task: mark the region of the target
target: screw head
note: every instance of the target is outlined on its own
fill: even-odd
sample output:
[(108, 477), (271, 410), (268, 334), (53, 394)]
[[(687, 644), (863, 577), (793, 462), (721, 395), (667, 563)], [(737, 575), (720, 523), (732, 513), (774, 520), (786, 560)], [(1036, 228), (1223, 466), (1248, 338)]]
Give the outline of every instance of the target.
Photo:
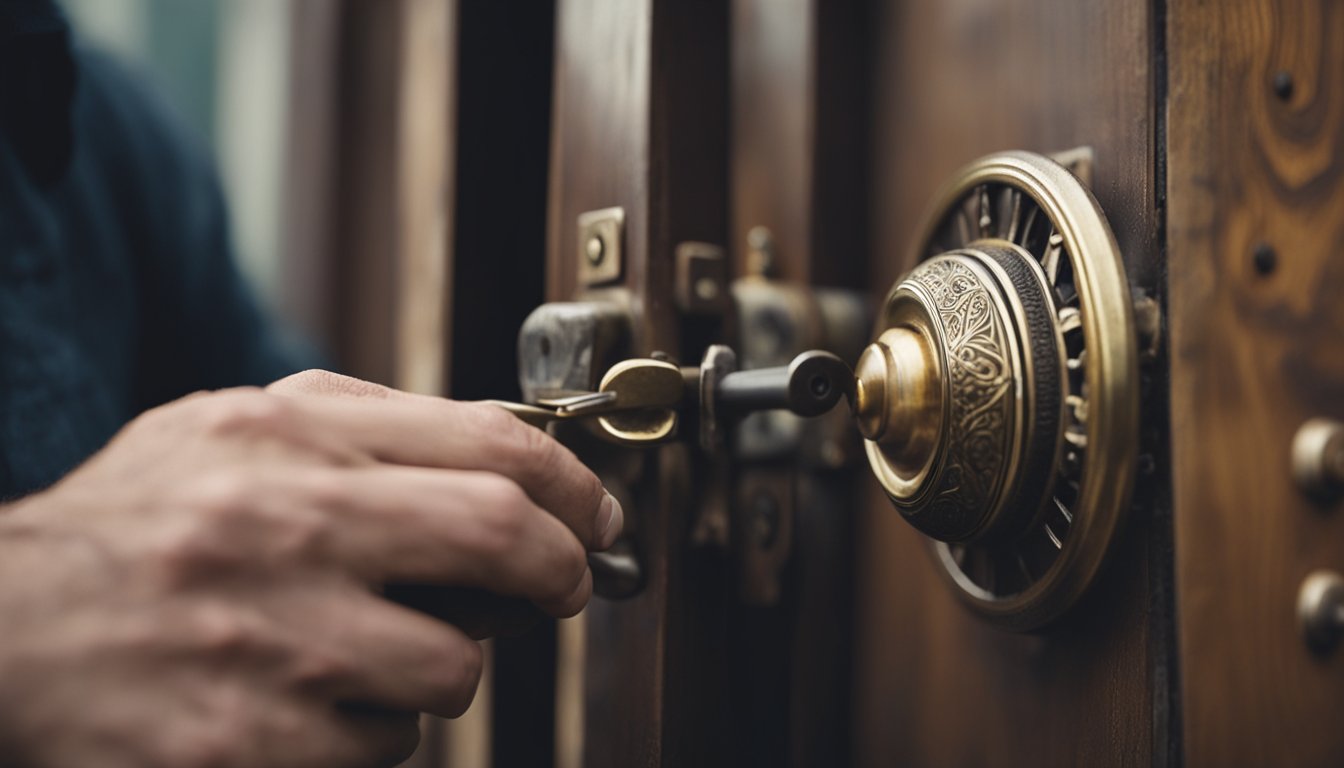
[(761, 491), (753, 497), (751, 505), (752, 516), (751, 521), (752, 531), (757, 544), (762, 547), (768, 547), (773, 544), (778, 534), (780, 521), (780, 511), (779, 506), (775, 498), (767, 492)]
[(595, 266), (599, 264), (604, 260), (606, 251), (605, 244), (602, 238), (598, 235), (594, 235), (589, 238), (585, 244), (585, 255), (590, 264)]
[(1266, 243), (1261, 243), (1255, 246), (1252, 255), (1253, 263), (1256, 270), (1260, 275), (1268, 275), (1275, 270), (1277, 263), (1277, 255), (1273, 247)]
[(1273, 75), (1272, 83), (1272, 87), (1275, 94), (1283, 101), (1288, 101), (1291, 97), (1293, 93), (1294, 85), (1293, 79), (1291, 74), (1285, 70), (1280, 70)]
[(707, 302), (711, 302), (718, 298), (719, 294), (719, 285), (712, 277), (702, 277), (694, 282), (694, 291), (697, 298), (702, 301)]

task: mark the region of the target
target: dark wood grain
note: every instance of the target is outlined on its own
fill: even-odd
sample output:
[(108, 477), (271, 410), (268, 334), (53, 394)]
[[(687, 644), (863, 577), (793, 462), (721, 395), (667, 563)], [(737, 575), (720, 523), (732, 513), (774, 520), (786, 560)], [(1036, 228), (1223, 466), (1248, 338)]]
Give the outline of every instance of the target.
[[(1274, 2), (1208, 3), (1174, 0), (1169, 7), (1170, 77), (1168, 177), (1174, 481), (1185, 748), (1188, 765), (1344, 766), (1344, 655), (1316, 659), (1305, 649), (1294, 623), (1294, 604), (1301, 579), (1316, 567), (1344, 571), (1344, 506), (1323, 507), (1302, 497), (1289, 478), (1289, 445), (1300, 422), (1315, 415), (1344, 417), (1344, 131), (1344, 6), (1337, 2)], [(1261, 243), (1273, 249), (1277, 261), (1266, 274), (1256, 270), (1252, 255)], [(1287, 93), (1276, 92), (1273, 81), (1280, 71), (1292, 80)]]
[[(1091, 593), (1064, 621), (1036, 635), (1015, 635), (990, 627), (964, 609), (938, 577), (924, 544), (869, 482), (869, 501), (859, 522), (859, 562), (856, 753), (863, 764), (929, 766), (1161, 764), (1167, 757), (1166, 709), (1171, 693), (1163, 680), (1167, 650), (1164, 610), (1150, 603), (1151, 581), (1160, 583), (1164, 522), (1154, 506), (1136, 508), (1109, 567)], [(1157, 43), (1148, 3), (1064, 3), (1036, 0), (988, 3), (971, 0), (881, 4), (873, 30), (878, 60), (873, 75), (873, 259), (870, 275), (874, 293), (883, 292), (910, 264), (911, 241), (936, 189), (953, 170), (987, 152), (1013, 148), (1048, 152), (1086, 144), (1095, 149), (1094, 192), (1111, 220), (1133, 283), (1153, 288), (1161, 272), (1156, 147)], [(1149, 413), (1146, 424), (1161, 433), (1162, 416)]]
[[(672, 296), (673, 248), (682, 240), (727, 241), (726, 136), (727, 4), (678, 0), (563, 0), (558, 4), (548, 232), (548, 295), (553, 301), (573, 298), (575, 287), (577, 214), (614, 205), (625, 208), (624, 284), (634, 299), (634, 356), (660, 350), (686, 357)], [(722, 760), (729, 720), (719, 688), (723, 675), (726, 574), (719, 556), (689, 549), (686, 541), (693, 498), (689, 448), (683, 445), (647, 451), (642, 456), (644, 478), (626, 498), (627, 520), (647, 578), (644, 590), (625, 601), (594, 600), (588, 607), (584, 763), (589, 766), (712, 765)]]

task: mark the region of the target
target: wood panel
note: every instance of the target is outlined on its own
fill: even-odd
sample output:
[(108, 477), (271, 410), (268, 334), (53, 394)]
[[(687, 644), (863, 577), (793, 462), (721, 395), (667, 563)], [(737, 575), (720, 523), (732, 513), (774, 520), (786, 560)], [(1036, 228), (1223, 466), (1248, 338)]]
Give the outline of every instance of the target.
[(1299, 423), (1315, 415), (1344, 418), (1344, 164), (1344, 5), (1329, 1), (1216, 3), (1173, 0), (1169, 6), (1170, 72), (1168, 183), (1176, 563), (1186, 756), (1189, 765), (1344, 766), (1344, 655), (1315, 659), (1304, 646), (1294, 623), (1294, 605), (1301, 580), (1313, 568), (1344, 570), (1344, 504), (1327, 508), (1304, 499), (1289, 478), (1289, 445)]
[[(964, 610), (938, 576), (923, 543), (869, 482), (869, 502), (860, 523), (856, 753), (864, 764), (923, 766), (1166, 764), (1168, 757), (1170, 610), (1162, 604), (1169, 522), (1164, 511), (1161, 463), (1148, 459), (1140, 483), (1155, 490), (1133, 512), (1114, 558), (1088, 597), (1063, 621), (1036, 635), (1015, 635), (990, 627)], [(881, 2), (874, 29), (873, 228), (872, 286), (882, 292), (910, 265), (911, 240), (935, 190), (954, 169), (987, 152), (1015, 148), (1049, 152), (1086, 144), (1095, 148), (1094, 192), (1110, 218), (1133, 282), (1154, 289), (1161, 271), (1156, 103), (1163, 83), (1159, 69), (1161, 43), (1149, 3), (1061, 3), (1048, 0)], [(1144, 415), (1150, 442), (1165, 442), (1163, 407)]]
[[(726, 136), (727, 4), (710, 0), (563, 0), (557, 5), (548, 240), (548, 296), (553, 300), (571, 299), (575, 291), (577, 214), (614, 205), (625, 208), (624, 285), (633, 299), (635, 356), (660, 350), (688, 358), (684, 349), (672, 294), (673, 248), (683, 240), (726, 242)], [(713, 765), (721, 761), (730, 720), (717, 686), (724, 672), (725, 571), (719, 556), (689, 549), (686, 540), (692, 506), (689, 447), (675, 444), (643, 453), (644, 479), (625, 499), (626, 521), (647, 578), (642, 593), (624, 601), (595, 600), (588, 606), (584, 764), (590, 766)]]

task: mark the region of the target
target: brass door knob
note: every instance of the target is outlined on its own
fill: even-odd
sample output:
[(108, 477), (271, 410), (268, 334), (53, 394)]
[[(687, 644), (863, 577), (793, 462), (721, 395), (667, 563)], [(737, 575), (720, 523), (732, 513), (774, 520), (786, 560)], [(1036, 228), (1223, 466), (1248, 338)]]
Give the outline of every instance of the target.
[(892, 289), (879, 316), (875, 337), (856, 365), (855, 414), (873, 473), (902, 517), (930, 539), (936, 562), (961, 597), (981, 614), (1012, 628), (1030, 629), (1052, 620), (1074, 603), (1096, 576), (1127, 508), (1137, 447), (1138, 354), (1131, 300), (1116, 242), (1093, 196), (1067, 169), (1042, 156), (1016, 151), (987, 157), (964, 169), (942, 193), (917, 244), (918, 265)]

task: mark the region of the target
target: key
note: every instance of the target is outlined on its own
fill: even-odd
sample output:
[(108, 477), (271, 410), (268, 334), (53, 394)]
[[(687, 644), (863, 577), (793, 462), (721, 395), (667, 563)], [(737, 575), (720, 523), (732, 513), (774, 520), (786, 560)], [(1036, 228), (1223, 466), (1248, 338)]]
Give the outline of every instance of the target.
[(594, 392), (541, 400), (535, 405), (499, 400), (488, 400), (484, 402), (504, 409), (530, 425), (543, 428), (551, 422), (596, 415), (614, 408), (618, 397), (614, 392)]
[[(758, 410), (784, 409), (805, 417), (818, 416), (832, 409), (843, 397), (853, 397), (854, 377), (850, 367), (833, 354), (814, 350), (800, 354), (787, 366), (745, 371), (721, 371), (705, 381), (705, 368), (684, 368), (656, 359), (629, 359), (616, 364), (604, 376), (597, 392), (581, 393), (540, 400), (536, 406), (495, 400), (486, 402), (504, 408), (529, 424), (543, 428), (551, 422), (595, 417), (606, 435), (618, 442), (629, 444), (652, 444), (671, 438), (676, 431), (679, 410), (688, 399), (694, 402), (710, 398), (709, 408), (701, 407), (702, 429), (706, 418), (718, 422), (725, 418), (737, 418)], [(707, 357), (724, 354), (724, 347), (707, 352)]]
[(555, 398), (541, 399), (534, 405), (495, 400), (484, 402), (503, 408), (529, 424), (542, 428), (553, 422), (597, 417), (605, 433), (617, 441), (628, 443), (655, 443), (668, 438), (674, 433), (677, 422), (677, 408), (685, 396), (685, 383), (681, 369), (671, 363), (652, 359), (631, 359), (616, 364), (605, 375), (597, 392), (581, 393)]

